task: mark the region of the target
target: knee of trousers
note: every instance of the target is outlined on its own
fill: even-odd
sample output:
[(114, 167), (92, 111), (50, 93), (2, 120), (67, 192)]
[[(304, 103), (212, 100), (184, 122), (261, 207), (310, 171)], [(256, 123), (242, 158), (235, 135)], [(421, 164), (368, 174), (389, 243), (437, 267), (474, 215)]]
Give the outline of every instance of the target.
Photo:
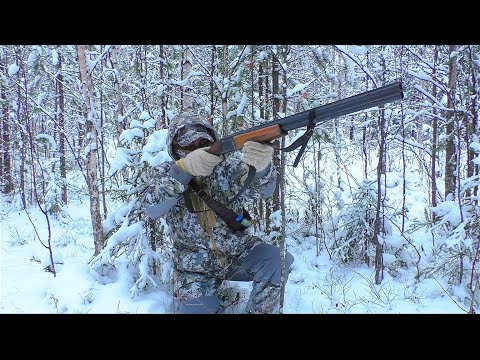
[[(254, 274), (253, 281), (271, 285), (280, 286), (281, 272), (280, 249), (274, 245), (263, 243), (254, 246), (242, 265), (246, 270), (251, 272)], [(286, 281), (291, 270), (291, 266), (294, 261), (294, 256), (287, 251), (285, 255), (285, 267), (286, 271), (285, 280)]]
[(177, 299), (174, 301), (178, 303), (175, 305), (176, 310), (175, 312), (179, 314), (214, 314), (221, 313), (222, 311), (219, 300), (216, 296), (202, 296), (195, 298)]

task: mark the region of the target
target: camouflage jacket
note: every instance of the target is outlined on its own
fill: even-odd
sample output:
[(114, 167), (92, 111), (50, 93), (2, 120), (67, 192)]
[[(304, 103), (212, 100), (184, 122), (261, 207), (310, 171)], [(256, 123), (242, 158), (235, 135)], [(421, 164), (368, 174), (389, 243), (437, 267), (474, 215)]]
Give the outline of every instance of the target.
[[(169, 208), (163, 217), (169, 225), (175, 256), (175, 267), (180, 270), (211, 274), (219, 277), (227, 266), (253, 242), (260, 240), (251, 234), (251, 227), (243, 232), (233, 232), (223, 221), (220, 217), (216, 216), (215, 224), (211, 229), (216, 246), (226, 261), (224, 265), (219, 261), (218, 254), (212, 247), (212, 240), (209, 235), (199, 224), (198, 215), (188, 210), (186, 202), (186, 195), (192, 191), (187, 186), (168, 174), (175, 162), (171, 160), (151, 169), (154, 172), (149, 175), (149, 184), (151, 197), (149, 202), (153, 204), (168, 203), (170, 199), (175, 205)], [(226, 155), (225, 160), (216, 166), (212, 174), (206, 177), (195, 178), (203, 184), (205, 191), (216, 200), (224, 204), (231, 200), (240, 190), (247, 173), (247, 168), (242, 161), (241, 151), (236, 151)], [(247, 190), (235, 201), (226, 206), (238, 214), (242, 214), (242, 210), (251, 200), (270, 197), (274, 192), (276, 173), (273, 164), (256, 176)], [(168, 151), (173, 159), (174, 155), (172, 148), (172, 140), (178, 130), (186, 124), (199, 123), (213, 130), (209, 124), (196, 117), (184, 117), (178, 116), (171, 123), (167, 140)], [(218, 136), (214, 133), (215, 141)]]

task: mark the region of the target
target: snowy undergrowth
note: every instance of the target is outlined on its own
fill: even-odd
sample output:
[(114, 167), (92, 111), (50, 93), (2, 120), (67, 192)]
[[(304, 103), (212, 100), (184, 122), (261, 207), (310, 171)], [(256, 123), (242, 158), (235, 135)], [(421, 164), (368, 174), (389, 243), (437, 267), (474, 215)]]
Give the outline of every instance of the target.
[[(374, 284), (374, 267), (363, 264), (353, 266), (333, 261), (323, 242), (311, 235), (312, 231), (299, 223), (287, 223), (287, 249), (296, 257), (286, 287), (283, 312), (287, 314), (422, 313), (465, 313), (468, 309), (467, 295), (464, 286), (451, 286), (443, 276), (434, 274), (418, 276), (417, 263), (421, 270), (431, 263), (432, 233), (428, 227), (412, 226), (423, 215), (428, 194), (414, 181), (407, 186), (407, 197), (408, 221), (405, 227), (413, 229), (401, 237), (398, 229), (393, 225), (391, 234), (385, 238), (390, 259), (384, 272), (384, 278), (381, 284)], [(48, 251), (40, 243), (24, 210), (18, 210), (2, 198), (1, 217), (1, 275), (0, 313), (58, 313), (81, 314), (104, 313), (117, 314), (152, 313), (164, 314), (172, 298), (168, 289), (162, 287), (133, 297), (130, 291), (135, 281), (130, 274), (127, 259), (119, 258), (116, 268), (109, 281), (99, 281), (98, 274), (90, 270), (89, 263), (94, 251), (88, 203), (85, 199), (72, 199), (63, 212), (64, 216), (58, 219), (51, 218), (53, 251), (56, 262), (57, 276), (43, 270), (48, 262)], [(222, 290), (225, 297), (231, 304), (226, 313), (243, 313), (252, 283), (226, 282)], [(34, 206), (27, 210), (42, 240), (46, 241), (47, 229), (44, 216)], [(401, 183), (393, 182), (388, 191), (392, 204), (399, 206), (397, 197), (401, 189)], [(404, 249), (396, 253), (390, 249)]]

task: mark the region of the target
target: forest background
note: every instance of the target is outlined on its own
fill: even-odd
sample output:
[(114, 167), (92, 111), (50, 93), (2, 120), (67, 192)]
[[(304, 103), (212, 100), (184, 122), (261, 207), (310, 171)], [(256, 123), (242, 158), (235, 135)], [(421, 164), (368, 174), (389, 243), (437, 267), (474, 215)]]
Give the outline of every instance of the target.
[[(254, 230), (270, 242), (296, 254), (296, 266), (286, 287), (284, 312), (367, 312), (400, 311), (392, 304), (400, 298), (416, 304), (441, 296), (455, 306), (445, 312), (475, 313), (480, 299), (479, 274), (478, 165), (479, 142), (478, 109), (479, 45), (169, 45), (0, 45), (0, 165), (2, 261), (2, 312), (16, 311), (8, 302), (15, 277), (7, 277), (11, 264), (29, 262), (29, 273), (39, 271), (53, 280), (68, 273), (66, 254), (72, 258), (81, 252), (91, 280), (100, 284), (125, 283), (130, 300), (161, 291), (169, 293), (171, 277), (171, 247), (165, 222), (145, 217), (139, 195), (146, 190), (148, 168), (168, 159), (165, 146), (166, 129), (173, 116), (183, 111), (205, 115), (222, 136), (399, 81), (403, 84), (405, 100), (330, 120), (317, 127), (298, 168), (292, 166), (296, 153), (275, 152), (274, 164), (279, 169), (274, 197), (251, 206), (257, 220)], [(43, 288), (44, 309), (27, 303), (21, 312), (79, 312), (92, 310), (94, 302), (91, 289), (76, 298), (85, 308), (67, 306), (68, 298)], [(352, 291), (345, 273), (356, 273), (368, 295), (351, 297)], [(280, 146), (286, 146), (304, 133), (300, 129), (281, 139)], [(322, 296), (326, 303), (304, 306), (311, 298)], [(110, 304), (98, 311), (121, 312)], [(88, 210), (82, 220), (76, 217), (85, 205)], [(17, 249), (40, 246), (16, 256)], [(398, 289), (384, 284), (403, 284), (401, 297)], [(240, 284), (232, 287), (244, 296)]]

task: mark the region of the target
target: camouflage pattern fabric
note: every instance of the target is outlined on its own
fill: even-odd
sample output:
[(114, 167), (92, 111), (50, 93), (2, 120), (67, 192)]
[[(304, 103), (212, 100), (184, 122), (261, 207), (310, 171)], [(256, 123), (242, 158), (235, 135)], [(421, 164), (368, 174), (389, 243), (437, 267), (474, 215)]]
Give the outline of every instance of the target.
[[(169, 154), (173, 159), (177, 160), (182, 157), (178, 153), (174, 152), (173, 147), (174, 140), (181, 146), (186, 146), (197, 138), (198, 133), (203, 133), (203, 130), (199, 132), (198, 129), (205, 129), (214, 141), (218, 141), (220, 138), (210, 123), (197, 116), (182, 114), (176, 116), (172, 120), (170, 124), (166, 142)], [(207, 140), (208, 136), (206, 136)]]
[[(216, 252), (210, 236), (200, 225), (197, 214), (190, 212), (187, 208), (184, 196), (163, 217), (169, 225), (174, 254), (174, 294), (178, 301), (172, 312), (220, 312), (214, 301), (218, 288), (223, 280), (232, 278), (232, 269), (237, 269), (241, 264), (242, 259), (246, 259), (251, 249), (263, 240), (252, 235), (249, 229), (243, 232), (234, 232), (217, 216), (211, 231), (216, 246), (220, 253)], [(212, 174), (207, 177), (197, 177), (196, 180), (202, 183), (206, 192), (217, 200), (224, 204), (231, 200), (240, 189), (247, 170), (241, 159), (240, 152), (233, 152), (225, 156), (225, 160), (216, 166)], [(182, 184), (167, 174), (174, 161), (159, 164), (148, 177), (150, 190), (146, 199), (147, 204), (153, 205), (189, 192), (187, 186)], [(258, 313), (271, 312), (278, 306), (279, 294), (279, 283), (254, 281), (253, 289), (248, 303), (247, 312)], [(276, 171), (272, 165), (263, 177), (255, 178), (250, 186), (239, 199), (227, 205), (235, 212), (242, 215), (242, 208), (250, 201), (271, 196), (275, 185)], [(181, 130), (183, 134), (193, 135), (197, 132), (189, 132), (188, 129), (200, 125), (207, 129), (214, 140), (220, 139), (209, 123), (198, 117), (189, 115), (177, 115), (171, 122), (167, 139), (168, 152), (173, 159), (180, 159), (179, 153), (174, 153), (172, 144), (177, 133)], [(182, 303), (193, 303), (190, 310), (182, 309)], [(195, 299), (207, 299), (203, 305), (201, 301), (195, 305)], [(252, 272), (247, 280), (255, 280)], [(270, 270), (276, 272), (274, 265)]]
[(183, 147), (187, 146), (195, 140), (201, 138), (203, 138), (214, 142), (214, 140), (208, 129), (201, 125), (195, 125), (193, 126), (188, 126), (181, 128), (175, 138), (176, 138), (178, 145)]

